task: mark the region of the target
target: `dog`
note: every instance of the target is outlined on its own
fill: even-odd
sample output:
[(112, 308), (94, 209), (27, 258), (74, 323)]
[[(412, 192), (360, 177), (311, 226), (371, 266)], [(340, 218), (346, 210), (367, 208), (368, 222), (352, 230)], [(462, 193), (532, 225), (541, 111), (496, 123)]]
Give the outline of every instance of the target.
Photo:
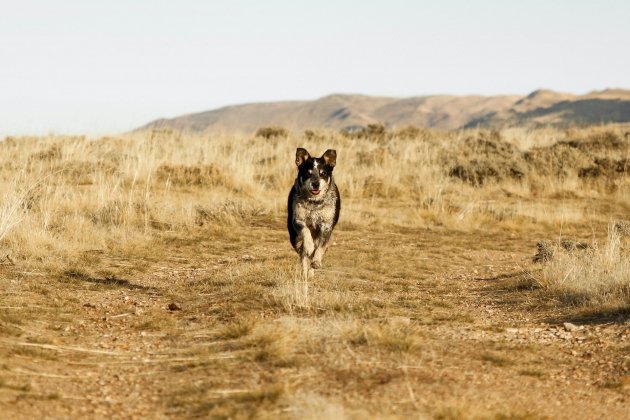
[(322, 260), (330, 241), (332, 233), (339, 219), (341, 207), (341, 198), (333, 176), (337, 155), (335, 150), (329, 149), (320, 158), (313, 158), (305, 148), (297, 148), (295, 160), (298, 170), (297, 177), (288, 197), (288, 218), (287, 222), (290, 241), (301, 260), (303, 278), (307, 280), (312, 274), (314, 269), (322, 268)]

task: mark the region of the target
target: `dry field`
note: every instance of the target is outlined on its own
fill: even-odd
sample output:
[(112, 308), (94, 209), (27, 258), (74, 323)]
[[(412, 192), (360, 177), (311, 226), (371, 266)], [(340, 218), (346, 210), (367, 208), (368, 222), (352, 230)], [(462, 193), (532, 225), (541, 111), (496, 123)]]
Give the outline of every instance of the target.
[[(442, 132), (411, 129), (388, 133), (375, 126), (361, 133), (261, 131), (259, 136), (189, 135), (157, 130), (118, 138), (89, 139), (77, 137), (7, 138), (0, 145), (0, 418), (149, 418), (182, 417), (243, 418), (627, 418), (630, 406), (630, 126), (605, 126), (596, 128)], [(295, 177), (294, 152), (302, 145), (315, 155), (334, 147), (339, 154), (335, 174), (343, 199), (341, 220), (333, 236), (334, 243), (305, 296), (298, 275), (298, 259), (289, 244), (285, 226), (286, 197)]]

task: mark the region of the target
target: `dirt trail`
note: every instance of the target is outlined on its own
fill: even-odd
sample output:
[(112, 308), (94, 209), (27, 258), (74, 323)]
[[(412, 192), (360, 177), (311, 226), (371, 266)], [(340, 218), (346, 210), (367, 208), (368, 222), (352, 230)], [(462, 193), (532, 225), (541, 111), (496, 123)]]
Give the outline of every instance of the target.
[(297, 260), (289, 248), (283, 230), (269, 227), (228, 229), (157, 242), (154, 255), (134, 258), (103, 256), (113, 271), (142, 266), (144, 270), (99, 277), (74, 272), (58, 277), (21, 272), (16, 266), (1, 266), (0, 291), (0, 418), (75, 417), (145, 418), (150, 417), (306, 417), (333, 418), (373, 416), (447, 418), (474, 417), (627, 418), (630, 408), (630, 331), (628, 319), (613, 313), (584, 315), (549, 300), (530, 279), (536, 268), (530, 262), (537, 235), (481, 234), (431, 230), (398, 232), (339, 230), (325, 265), (311, 284), (308, 308), (297, 304), (291, 271)]

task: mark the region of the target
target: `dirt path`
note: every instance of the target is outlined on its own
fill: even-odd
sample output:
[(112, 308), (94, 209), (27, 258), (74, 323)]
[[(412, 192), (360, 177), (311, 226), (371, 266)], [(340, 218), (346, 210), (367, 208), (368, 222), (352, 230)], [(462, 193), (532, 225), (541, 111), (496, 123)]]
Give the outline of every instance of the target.
[(71, 270), (62, 277), (20, 272), (17, 266), (3, 265), (0, 286), (0, 408), (1, 418), (70, 417), (144, 418), (149, 417), (303, 417), (332, 418), (377, 416), (445, 418), (474, 417), (627, 418), (630, 408), (630, 330), (627, 318), (603, 313), (586, 316), (549, 300), (534, 284), (529, 273), (537, 269), (530, 262), (537, 236), (438, 231), (338, 231), (324, 269), (312, 282), (306, 307), (292, 278), (296, 261), (279, 226), (208, 230), (192, 236), (156, 241), (145, 255), (134, 258), (103, 256), (99, 264), (110, 267), (110, 276), (93, 276)]

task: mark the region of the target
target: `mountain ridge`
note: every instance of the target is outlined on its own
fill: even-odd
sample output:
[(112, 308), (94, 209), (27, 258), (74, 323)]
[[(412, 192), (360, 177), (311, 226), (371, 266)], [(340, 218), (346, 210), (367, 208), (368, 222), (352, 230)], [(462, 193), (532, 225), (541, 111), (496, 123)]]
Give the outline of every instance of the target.
[(538, 89), (527, 95), (429, 95), (402, 98), (356, 94), (330, 94), (314, 100), (298, 100), (237, 104), (171, 118), (159, 118), (133, 131), (164, 128), (193, 132), (233, 131), (240, 132), (252, 132), (263, 126), (281, 126), (291, 130), (300, 130), (317, 128), (342, 129), (365, 126), (369, 124), (381, 124), (393, 128), (412, 126), (442, 129), (453, 129), (477, 127), (492, 128), (501, 128), (513, 126), (570, 125), (579, 124), (583, 125), (613, 122), (630, 122), (630, 90), (615, 88), (589, 92), (583, 95), (559, 92), (548, 89)]

